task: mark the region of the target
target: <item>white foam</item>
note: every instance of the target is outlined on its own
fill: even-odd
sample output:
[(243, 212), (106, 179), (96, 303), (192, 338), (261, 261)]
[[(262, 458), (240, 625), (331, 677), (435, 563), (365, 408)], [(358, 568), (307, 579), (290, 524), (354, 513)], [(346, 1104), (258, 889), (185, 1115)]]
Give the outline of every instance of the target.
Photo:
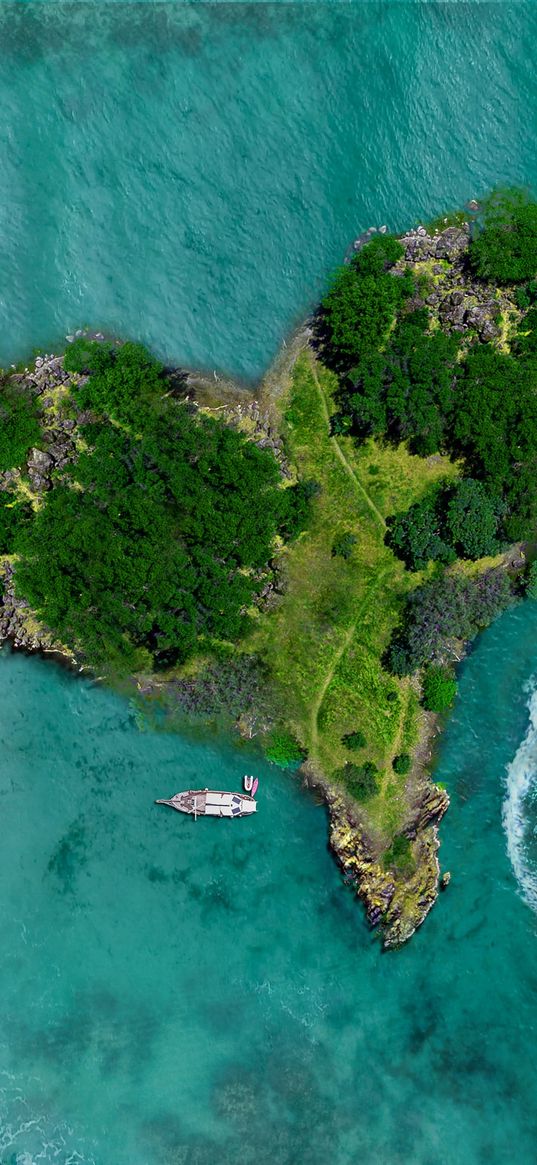
[(507, 851), (522, 894), (528, 904), (537, 912), (537, 870), (528, 860), (525, 845), (527, 826), (525, 804), (528, 794), (537, 780), (537, 677), (533, 677), (528, 685), (529, 697), (528, 703), (529, 715), (529, 726), (525, 737), (511, 762), (507, 767), (506, 780), (506, 796), (502, 811), (502, 817), (507, 840)]

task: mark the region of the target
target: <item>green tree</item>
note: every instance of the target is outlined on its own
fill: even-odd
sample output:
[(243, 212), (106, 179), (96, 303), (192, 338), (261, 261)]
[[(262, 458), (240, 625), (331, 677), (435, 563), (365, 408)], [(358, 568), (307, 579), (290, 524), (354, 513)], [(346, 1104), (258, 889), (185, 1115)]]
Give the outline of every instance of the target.
[(30, 447), (37, 444), (40, 438), (40, 428), (38, 423), (34, 401), (25, 388), (7, 379), (0, 383), (0, 471), (21, 467), (26, 459)]
[(75, 392), (81, 407), (126, 423), (140, 424), (148, 411), (162, 395), (166, 386), (163, 376), (163, 367), (141, 344), (130, 342), (114, 346), (95, 341), (80, 339), (80, 350), (75, 347), (76, 341), (68, 350), (64, 359), (64, 365), (68, 370), (85, 371), (90, 373)]
[(20, 532), (33, 518), (33, 511), (31, 506), (16, 499), (13, 494), (2, 490), (0, 494), (0, 554), (13, 554), (17, 537)]
[(358, 730), (345, 734), (342, 738), (342, 742), (344, 746), (352, 751), (358, 750), (366, 747), (367, 741), (365, 736), (362, 731)]
[(322, 318), (325, 335), (326, 358), (335, 368), (348, 369), (358, 362), (366, 353), (377, 348), (383, 341), (393, 321), (396, 309), (411, 289), (412, 279), (391, 276), (389, 269), (403, 253), (402, 245), (391, 236), (378, 236), (357, 253), (348, 265), (341, 267), (335, 272), (330, 289), (322, 303)]
[(524, 359), (529, 359), (533, 361), (537, 358), (537, 306), (532, 306), (521, 321), (513, 347), (514, 352)]
[(495, 555), (500, 547), (497, 538), (498, 516), (498, 501), (491, 498), (482, 484), (472, 479), (462, 479), (444, 493), (445, 513), (445, 535), (447, 540), (459, 556), (471, 559), (476, 559), (486, 555)]
[(523, 282), (534, 279), (537, 273), (537, 206), (523, 190), (496, 190), (484, 204), (481, 227), (473, 238), (470, 249), (471, 262), (475, 272), (481, 278), (501, 284)]
[(457, 684), (453, 671), (447, 667), (431, 665), (426, 669), (423, 682), (423, 702), (426, 709), (433, 712), (440, 713), (451, 707), (455, 699), (457, 691)]
[(366, 801), (376, 794), (379, 788), (378, 770), (376, 765), (369, 761), (360, 766), (348, 761), (336, 776), (343, 781), (349, 793), (356, 799), (360, 801)]
[(81, 374), (98, 373), (105, 373), (113, 364), (115, 351), (119, 345), (92, 340), (84, 336), (73, 341), (66, 350), (63, 362), (65, 371)]
[(472, 476), (483, 482), (489, 493), (504, 500), (506, 509), (504, 525), (508, 537), (514, 539), (522, 538), (537, 517), (537, 397), (534, 386), (535, 379), (531, 366), (508, 355), (498, 352), (490, 345), (482, 345), (469, 353), (465, 361), (460, 365), (457, 376), (457, 410), (453, 422), (450, 443), (453, 453), (464, 458)]
[(393, 760), (393, 770), (399, 775), (405, 775), (410, 771), (412, 764), (412, 760), (409, 754), (403, 752), (402, 754), (396, 755)]
[[(215, 420), (190, 414), (186, 406), (160, 399), (145, 413), (143, 433), (132, 435), (126, 428), (104, 422), (85, 427), (84, 434), (89, 445), (65, 481), (54, 486), (30, 526), (19, 534), (17, 545), (22, 557), (16, 568), (16, 587), (64, 642), (76, 645), (95, 666), (126, 671), (138, 666), (170, 667), (185, 660), (209, 640), (237, 641), (249, 626), (247, 610), (256, 594), (281, 518), (281, 494), (279, 471), (273, 456)], [(148, 371), (149, 394), (153, 389), (153, 370)]]
[(438, 508), (436, 495), (430, 495), (412, 505), (406, 513), (396, 515), (389, 519), (386, 542), (398, 557), (402, 559), (411, 571), (422, 570), (430, 560), (446, 563), (452, 562), (456, 556), (454, 551), (445, 539)]
[(421, 309), (402, 316), (391, 334), (383, 352), (370, 352), (349, 375), (341, 403), (352, 413), (354, 430), (359, 435), (384, 434), (394, 442), (407, 441), (412, 452), (427, 456), (442, 448), (454, 405), (453, 386), (459, 340), (456, 336), (447, 336), (439, 329), (429, 333), (429, 312)]

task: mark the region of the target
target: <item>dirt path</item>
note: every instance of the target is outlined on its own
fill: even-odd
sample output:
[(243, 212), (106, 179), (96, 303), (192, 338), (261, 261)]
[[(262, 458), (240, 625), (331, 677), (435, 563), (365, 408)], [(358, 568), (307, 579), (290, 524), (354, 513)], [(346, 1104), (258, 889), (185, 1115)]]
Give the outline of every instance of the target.
[[(384, 531), (386, 528), (386, 523), (384, 518), (358, 477), (355, 471), (349, 462), (335, 436), (331, 436), (330, 440), (336, 453), (346, 472), (350, 477)], [(330, 430), (330, 415), (326, 396), (318, 377), (315, 358), (310, 355), (313, 378), (322, 403), (323, 412), (328, 429)]]
[(326, 693), (335, 673), (337, 667), (343, 655), (350, 645), (355, 632), (359, 616), (356, 620), (350, 627), (340, 647), (334, 657), (332, 665), (327, 673), (319, 690), (317, 698), (311, 709), (310, 727), (311, 739), (311, 746), (310, 753), (316, 754), (318, 746), (318, 721), (319, 715)]
[(318, 743), (318, 719), (326, 694), (333, 679), (340, 661), (351, 643), (357, 627), (374, 593), (382, 582), (386, 571), (378, 572), (378, 574), (368, 588), (364, 599), (360, 606), (355, 619), (346, 633), (344, 638), (334, 657), (330, 667), (325, 676), (318, 693), (317, 698), (312, 707), (310, 721), (311, 747), (310, 751), (313, 756), (317, 751)]
[(388, 760), (387, 766), (381, 781), (381, 794), (384, 795), (390, 780), (393, 775), (391, 762), (400, 752), (404, 728), (407, 714), (410, 696), (411, 686), (409, 677), (405, 677), (400, 679), (400, 687), (402, 690), (402, 699), (398, 729), (391, 747), (391, 751)]

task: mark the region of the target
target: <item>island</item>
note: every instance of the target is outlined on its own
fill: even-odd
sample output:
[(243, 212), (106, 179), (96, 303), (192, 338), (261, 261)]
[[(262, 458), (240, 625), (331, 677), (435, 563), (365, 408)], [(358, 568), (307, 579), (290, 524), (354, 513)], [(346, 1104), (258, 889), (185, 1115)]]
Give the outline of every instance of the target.
[(362, 234), (333, 278), (320, 307), (289, 340), (255, 393), (215, 376), (164, 367), (142, 345), (97, 334), (71, 336), (64, 355), (42, 353), (26, 366), (3, 370), (0, 386), (0, 637), (20, 649), (50, 653), (176, 715), (215, 720), (260, 745), (266, 757), (317, 790), (328, 809), (330, 846), (387, 948), (401, 945), (420, 926), (450, 874), (440, 879), (438, 825), (449, 804), (448, 792), (432, 779), (435, 742), (456, 695), (456, 665), (476, 634), (522, 596), (537, 597), (537, 567), (533, 564), (537, 510), (537, 206), (524, 191), (498, 191), (463, 211), (396, 237), (383, 228)]

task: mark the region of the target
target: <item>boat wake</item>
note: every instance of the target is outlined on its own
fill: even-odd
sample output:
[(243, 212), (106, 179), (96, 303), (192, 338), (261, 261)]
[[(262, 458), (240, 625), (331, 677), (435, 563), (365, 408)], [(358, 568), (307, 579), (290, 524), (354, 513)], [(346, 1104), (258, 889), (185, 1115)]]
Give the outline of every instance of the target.
[(502, 811), (502, 818), (507, 840), (507, 851), (522, 894), (529, 906), (537, 912), (537, 680), (537, 675), (527, 685), (528, 694), (529, 724), (527, 732), (511, 763), (507, 766), (506, 781), (506, 796)]

